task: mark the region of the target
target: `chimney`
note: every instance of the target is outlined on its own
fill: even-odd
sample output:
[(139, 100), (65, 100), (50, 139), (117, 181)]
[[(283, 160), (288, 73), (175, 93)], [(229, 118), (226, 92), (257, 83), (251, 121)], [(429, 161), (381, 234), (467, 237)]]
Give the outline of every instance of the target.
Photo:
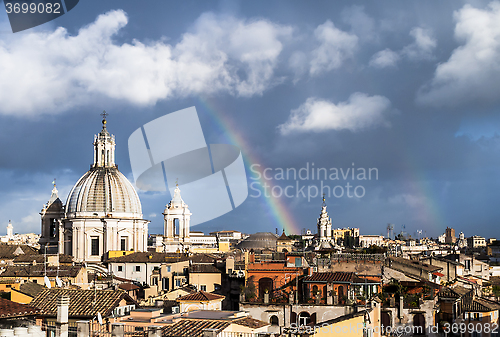
[(62, 295), (57, 298), (57, 318), (56, 327), (57, 325), (56, 334), (57, 337), (68, 337), (69, 333), (68, 318), (69, 306), (70, 300), (69, 296)]
[(255, 263), (255, 255), (253, 251), (252, 250), (249, 254), (249, 261), (247, 262), (251, 263)]
[(68, 323), (68, 319), (69, 305), (70, 300), (69, 296), (62, 295), (64, 296), (59, 296), (57, 299), (57, 322), (60, 323)]

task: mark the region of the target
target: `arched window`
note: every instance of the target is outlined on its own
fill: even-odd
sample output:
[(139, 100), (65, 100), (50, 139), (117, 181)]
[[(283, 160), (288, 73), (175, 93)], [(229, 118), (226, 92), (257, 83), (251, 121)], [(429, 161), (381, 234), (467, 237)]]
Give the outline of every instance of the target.
[(310, 323), (311, 322), (311, 318), (309, 314), (310, 313), (305, 312), (301, 312), (299, 315), (299, 326), (306, 325)]
[(266, 278), (263, 278), (259, 279), (259, 297), (263, 298), (266, 291), (271, 295), (273, 290), (273, 280), (270, 278), (264, 277)]
[(415, 336), (416, 335), (420, 335), (425, 334), (425, 318), (423, 314), (419, 313), (418, 313), (414, 315), (413, 320), (413, 326), (416, 327), (414, 331)]
[(270, 321), (269, 321), (272, 326), (278, 326), (279, 324), (279, 320), (277, 316), (275, 315), (274, 315), (270, 317)]
[(173, 221), (173, 232), (174, 236), (179, 236), (179, 230), (180, 232), (179, 223), (179, 218), (174, 218)]

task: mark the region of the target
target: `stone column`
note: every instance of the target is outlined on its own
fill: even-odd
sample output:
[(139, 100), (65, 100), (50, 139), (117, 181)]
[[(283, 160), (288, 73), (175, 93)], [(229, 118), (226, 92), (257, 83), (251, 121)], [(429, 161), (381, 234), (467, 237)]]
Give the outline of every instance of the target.
[(331, 283), (328, 283), (327, 286), (327, 295), (326, 293), (327, 303), (328, 305), (332, 305), (333, 303), (333, 287)]
[(63, 254), (65, 253), (64, 250), (64, 230), (63, 225), (60, 219), (57, 220), (58, 224), (58, 252), (59, 254)]
[(403, 317), (404, 301), (403, 297), (404, 296), (400, 295), (399, 302), (399, 319), (402, 319)]

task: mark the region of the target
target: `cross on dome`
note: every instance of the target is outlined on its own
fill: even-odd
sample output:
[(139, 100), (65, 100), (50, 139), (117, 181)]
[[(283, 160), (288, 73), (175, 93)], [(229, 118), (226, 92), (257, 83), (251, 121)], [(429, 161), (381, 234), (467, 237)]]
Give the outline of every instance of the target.
[(104, 110), (103, 111), (100, 115), (103, 117), (102, 124), (103, 124), (103, 128), (106, 128), (107, 121), (106, 119), (109, 114)]

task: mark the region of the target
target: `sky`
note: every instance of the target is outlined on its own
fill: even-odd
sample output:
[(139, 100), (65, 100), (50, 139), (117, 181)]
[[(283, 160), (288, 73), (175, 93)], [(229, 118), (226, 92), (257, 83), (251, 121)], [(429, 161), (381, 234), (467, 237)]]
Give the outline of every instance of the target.
[[(128, 138), (135, 130), (161, 116), (195, 106), (207, 144), (233, 144), (242, 152), (248, 183), (248, 198), (234, 210), (191, 228), (202, 231), (233, 229), (248, 233), (263, 231), (297, 234), (308, 228), (315, 232), (324, 194), (333, 227), (359, 227), (362, 234), (385, 234), (389, 222), (398, 234), (402, 229), (414, 236), (438, 237), (448, 226), (469, 236), (499, 237), (500, 143), (500, 1), (491, 1), (203, 1), (82, 1), (70, 12), (46, 24), (13, 34), (5, 11), (0, 13), (0, 234), (11, 219), (16, 233), (40, 232), (40, 210), (50, 197), (54, 177), (64, 204), (72, 187), (93, 163), (93, 136), (101, 130), (101, 111), (108, 112), (108, 130), (116, 136), (116, 161), (121, 172), (135, 184), (128, 149)], [(171, 194), (137, 189), (150, 233), (162, 233), (162, 214)], [(176, 137), (170, 137), (166, 146), (176, 146)], [(189, 206), (189, 196), (183, 195), (184, 200)]]

